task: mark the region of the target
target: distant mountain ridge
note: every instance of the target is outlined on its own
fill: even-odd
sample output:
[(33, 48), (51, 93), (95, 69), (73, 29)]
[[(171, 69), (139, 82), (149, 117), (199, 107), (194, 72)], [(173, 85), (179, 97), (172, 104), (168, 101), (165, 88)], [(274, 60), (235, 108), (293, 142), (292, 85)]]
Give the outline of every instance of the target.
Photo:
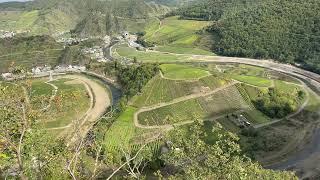
[[(32, 2), (22, 3), (6, 3), (0, 6), (0, 29), (12, 31), (29, 31), (33, 34), (44, 34), (53, 35), (58, 34), (72, 30), (81, 35), (95, 36), (122, 30), (120, 27), (125, 25), (117, 25), (117, 18), (140, 19), (145, 19), (163, 15), (170, 11), (170, 7), (154, 2), (147, 2), (143, 0), (107, 0), (103, 1), (97, 0), (36, 0)], [(95, 25), (98, 27), (91, 27)]]

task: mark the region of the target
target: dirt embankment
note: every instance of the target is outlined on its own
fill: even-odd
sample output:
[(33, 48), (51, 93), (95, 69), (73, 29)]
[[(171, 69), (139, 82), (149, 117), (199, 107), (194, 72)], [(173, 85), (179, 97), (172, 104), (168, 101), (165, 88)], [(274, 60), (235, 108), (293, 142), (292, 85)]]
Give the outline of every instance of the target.
[[(77, 138), (80, 138), (78, 136), (84, 137), (95, 123), (98, 120), (102, 117), (107, 109), (111, 104), (111, 98), (107, 90), (98, 83), (84, 76), (78, 75), (67, 75), (63, 77), (65, 78), (74, 79), (74, 80), (84, 84), (87, 90), (90, 97), (90, 107), (87, 112), (83, 115), (83, 117), (78, 120), (76, 120), (72, 123), (67, 126), (66, 127), (65, 133), (68, 133), (69, 143), (75, 142)], [(74, 129), (77, 129), (77, 134)], [(69, 132), (71, 131), (72, 133)]]

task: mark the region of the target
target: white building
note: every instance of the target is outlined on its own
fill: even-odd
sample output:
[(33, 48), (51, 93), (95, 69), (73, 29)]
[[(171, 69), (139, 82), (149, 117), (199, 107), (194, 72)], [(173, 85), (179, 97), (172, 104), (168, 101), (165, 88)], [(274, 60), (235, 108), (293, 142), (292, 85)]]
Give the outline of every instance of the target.
[(2, 76), (3, 79), (8, 79), (13, 78), (13, 74), (11, 73), (3, 73)]

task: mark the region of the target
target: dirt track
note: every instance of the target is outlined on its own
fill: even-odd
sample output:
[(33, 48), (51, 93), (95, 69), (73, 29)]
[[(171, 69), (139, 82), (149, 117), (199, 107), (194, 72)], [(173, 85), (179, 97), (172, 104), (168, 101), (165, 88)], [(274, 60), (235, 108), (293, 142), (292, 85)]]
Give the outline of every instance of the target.
[[(72, 79), (75, 81), (79, 81), (77, 82), (84, 84), (90, 97), (90, 107), (84, 115), (79, 119), (77, 123), (78, 123), (77, 127), (80, 127), (79, 130), (80, 133), (74, 134), (76, 133), (71, 133), (69, 132), (73, 132), (73, 128), (75, 127), (75, 123), (74, 122), (68, 125), (63, 127), (55, 128), (56, 129), (65, 129), (64, 133), (69, 135), (68, 136), (69, 140), (68, 143), (73, 142), (76, 140), (76, 136), (81, 135), (81, 136), (85, 136), (94, 123), (104, 114), (106, 110), (111, 104), (110, 96), (109, 95), (105, 88), (96, 82), (84, 76), (78, 75), (67, 75), (61, 77), (65, 78)], [(78, 120), (74, 120), (75, 122)]]
[[(172, 129), (174, 125), (164, 125), (158, 126), (150, 126), (142, 125), (139, 123), (138, 116), (141, 113), (154, 110), (159, 108), (167, 106), (181, 102), (201, 97), (208, 96), (223, 90), (234, 85), (238, 83), (239, 82), (234, 82), (225, 86), (215, 89), (214, 90), (209, 92), (205, 92), (193, 94), (179, 98), (177, 98), (169, 102), (161, 103), (146, 107), (143, 107), (138, 110), (134, 115), (134, 123), (136, 127), (146, 129), (159, 129), (157, 128), (166, 129)], [(194, 121), (190, 121), (186, 122), (183, 122), (176, 124), (175, 125), (180, 125), (189, 124), (193, 122)]]

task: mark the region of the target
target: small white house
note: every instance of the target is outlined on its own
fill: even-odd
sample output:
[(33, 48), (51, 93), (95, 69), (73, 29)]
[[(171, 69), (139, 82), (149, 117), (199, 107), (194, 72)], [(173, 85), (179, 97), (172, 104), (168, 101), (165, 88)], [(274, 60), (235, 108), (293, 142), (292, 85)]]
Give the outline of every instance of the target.
[(32, 68), (32, 73), (35, 74), (40, 74), (41, 72), (41, 68), (39, 67), (34, 67), (36, 68)]
[(2, 78), (6, 79), (13, 78), (13, 74), (11, 73), (3, 73), (2, 76)]

